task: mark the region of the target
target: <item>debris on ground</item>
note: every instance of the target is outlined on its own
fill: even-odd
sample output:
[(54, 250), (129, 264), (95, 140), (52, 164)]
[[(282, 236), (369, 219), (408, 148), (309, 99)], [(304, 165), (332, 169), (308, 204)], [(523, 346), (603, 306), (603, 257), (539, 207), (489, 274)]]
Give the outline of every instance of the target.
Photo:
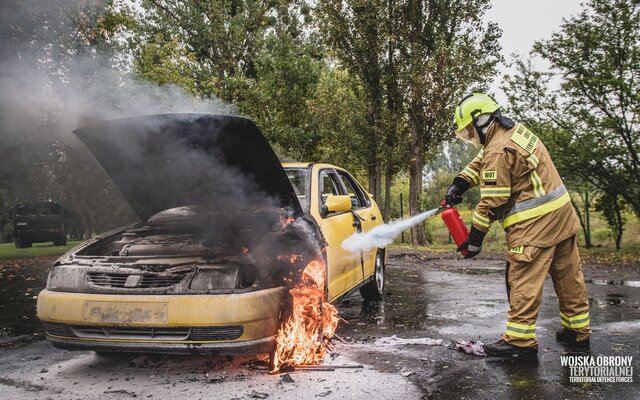
[(141, 368), (154, 367), (159, 365), (165, 360), (164, 356), (160, 361), (155, 362), (153, 361), (145, 355), (143, 355), (133, 359), (129, 362), (129, 366), (132, 367)]
[(384, 337), (376, 340), (373, 344), (376, 347), (394, 346), (403, 345), (418, 345), (439, 346), (443, 346), (448, 347), (451, 343), (448, 341), (443, 339), (421, 338), (399, 338), (395, 335), (389, 337)]
[(137, 398), (137, 394), (136, 393), (121, 389), (119, 390), (109, 390), (102, 392), (105, 394), (122, 394), (127, 395), (133, 398)]
[(269, 394), (267, 393), (262, 392), (258, 392), (254, 390), (249, 395), (249, 397), (254, 398), (261, 399), (265, 399), (269, 397)]
[(281, 377), (281, 382), (286, 383), (293, 383), (295, 382), (288, 372), (287, 374), (283, 374)]
[(483, 345), (482, 341), (465, 341), (460, 339), (456, 339), (455, 345), (457, 350), (470, 354), (483, 357), (486, 356)]
[(389, 337), (384, 337), (376, 340), (373, 344), (374, 347), (401, 346), (402, 345), (417, 345), (442, 346), (458, 350), (468, 354), (479, 356), (486, 356), (482, 341), (468, 341), (457, 339), (453, 343), (450, 341), (442, 339), (422, 338), (399, 338), (395, 335)]

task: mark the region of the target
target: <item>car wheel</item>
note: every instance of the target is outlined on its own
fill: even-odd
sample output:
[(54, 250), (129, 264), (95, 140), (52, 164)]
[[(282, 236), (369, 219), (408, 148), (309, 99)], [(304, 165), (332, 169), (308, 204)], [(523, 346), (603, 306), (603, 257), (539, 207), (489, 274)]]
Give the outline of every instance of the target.
[(15, 240), (15, 244), (16, 248), (27, 248), (32, 247), (32, 243), (25, 239), (20, 237), (17, 237)]
[(383, 299), (383, 295), (385, 282), (385, 269), (383, 252), (379, 250), (376, 255), (375, 264), (375, 272), (372, 280), (360, 288), (360, 292), (364, 300), (369, 301), (379, 301)]
[(53, 241), (53, 245), (56, 246), (65, 246), (67, 241), (66, 236), (60, 236), (54, 240)]

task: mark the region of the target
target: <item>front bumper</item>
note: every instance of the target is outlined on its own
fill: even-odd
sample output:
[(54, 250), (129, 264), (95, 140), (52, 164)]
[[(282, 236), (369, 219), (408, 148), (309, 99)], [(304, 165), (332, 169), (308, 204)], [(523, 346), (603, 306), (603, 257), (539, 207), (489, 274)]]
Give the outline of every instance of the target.
[(80, 340), (60, 337), (53, 335), (47, 335), (47, 337), (55, 347), (66, 350), (88, 350), (110, 352), (158, 353), (165, 354), (184, 354), (207, 355), (231, 355), (250, 354), (269, 353), (275, 350), (276, 347), (275, 336), (260, 339), (235, 342), (212, 342), (190, 343), (168, 343), (164, 342), (160, 343), (115, 341), (93, 341), (84, 339)]
[[(286, 288), (280, 287), (238, 294), (212, 295), (112, 295), (42, 291), (38, 297), (38, 317), (48, 326), (68, 326), (67, 334), (61, 334), (60, 330), (47, 330), (47, 337), (57, 348), (108, 351), (151, 352), (197, 354), (238, 354), (268, 352), (274, 348), (274, 338), (280, 325), (281, 311), (286, 298)], [(194, 340), (194, 334), (177, 340), (169, 340), (161, 335), (143, 336), (142, 331), (167, 331), (179, 328), (195, 331), (241, 327), (240, 332), (233, 339), (219, 340)], [(131, 332), (135, 335), (109, 335), (114, 331)], [(102, 330), (97, 328), (102, 328), (103, 333), (93, 335), (87, 332)]]

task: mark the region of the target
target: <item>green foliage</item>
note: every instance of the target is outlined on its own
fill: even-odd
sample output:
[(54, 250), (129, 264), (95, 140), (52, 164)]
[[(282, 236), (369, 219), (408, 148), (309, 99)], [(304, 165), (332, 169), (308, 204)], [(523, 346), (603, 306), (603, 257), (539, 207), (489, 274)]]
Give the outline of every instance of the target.
[(138, 53), (137, 57), (134, 61), (134, 66), (140, 78), (162, 85), (176, 85), (182, 87), (188, 91), (193, 91), (196, 87), (195, 82), (190, 73), (190, 67), (189, 58), (192, 56), (182, 48), (176, 39), (166, 40), (162, 34), (157, 34), (152, 41), (141, 44)]
[(367, 139), (362, 135), (367, 132), (366, 109), (366, 101), (363, 94), (363, 88), (359, 80), (343, 69), (337, 68), (324, 68), (313, 96), (309, 101), (309, 105), (313, 120), (314, 128), (320, 135), (318, 139), (316, 160), (340, 165), (356, 175), (361, 176), (366, 176), (366, 155), (362, 152), (363, 142)]
[(300, 161), (310, 160), (315, 156), (317, 147), (320, 142), (320, 135), (313, 125), (313, 121), (309, 103), (315, 92), (323, 64), (314, 55), (315, 48), (299, 42), (287, 35), (281, 36), (272, 33), (265, 40), (265, 47), (256, 58), (256, 79), (237, 91), (238, 95), (237, 103), (240, 111), (254, 120), (271, 142), (278, 143), (289, 156)]
[[(504, 88), (516, 114), (543, 137), (563, 177), (575, 185), (589, 185), (602, 194), (606, 200), (601, 204), (607, 215), (619, 214), (619, 204), (625, 203), (640, 217), (640, 192), (636, 189), (640, 178), (640, 129), (638, 124), (640, 116), (640, 79), (640, 4), (634, 0), (590, 0), (580, 14), (565, 21), (559, 30), (548, 40), (535, 43), (534, 53), (549, 61), (552, 68), (551, 72), (540, 72), (533, 69), (531, 62), (516, 60), (517, 73), (507, 78)], [(560, 79), (561, 91), (550, 91), (548, 87), (552, 79)], [(613, 230), (622, 234), (619, 218), (610, 218)]]
[(626, 220), (624, 213), (625, 206), (621, 199), (615, 194), (603, 193), (596, 203), (596, 210), (602, 211), (604, 216), (607, 221), (609, 227), (616, 244), (616, 249), (620, 251), (621, 241)]
[(135, 16), (138, 23), (132, 34), (138, 40), (131, 40), (136, 70), (141, 77), (155, 83), (178, 85), (199, 96), (220, 98), (235, 105), (238, 111), (255, 121), (268, 138), (286, 159), (309, 160), (317, 156), (319, 133), (315, 128), (309, 105), (324, 66), (322, 51), (317, 38), (308, 28), (312, 20), (309, 6), (304, 1), (232, 1), (206, 2), (191, 0), (176, 2), (160, 0), (147, 0), (142, 3), (143, 8)]

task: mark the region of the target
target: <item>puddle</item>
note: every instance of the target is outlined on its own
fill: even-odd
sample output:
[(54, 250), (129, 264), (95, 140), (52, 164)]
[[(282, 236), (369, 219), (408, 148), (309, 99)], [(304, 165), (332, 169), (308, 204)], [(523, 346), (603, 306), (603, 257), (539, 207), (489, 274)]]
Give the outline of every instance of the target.
[(640, 287), (640, 281), (634, 280), (613, 280), (593, 279), (589, 279), (584, 281), (587, 283), (598, 285), (610, 285), (621, 286), (636, 287)]
[(591, 307), (602, 308), (614, 307), (621, 306), (625, 304), (624, 295), (615, 293), (607, 293), (604, 299), (600, 298), (590, 298), (589, 303)]
[(623, 321), (600, 324), (592, 328), (594, 331), (615, 332), (626, 332), (640, 330), (640, 320), (633, 320), (631, 321)]

